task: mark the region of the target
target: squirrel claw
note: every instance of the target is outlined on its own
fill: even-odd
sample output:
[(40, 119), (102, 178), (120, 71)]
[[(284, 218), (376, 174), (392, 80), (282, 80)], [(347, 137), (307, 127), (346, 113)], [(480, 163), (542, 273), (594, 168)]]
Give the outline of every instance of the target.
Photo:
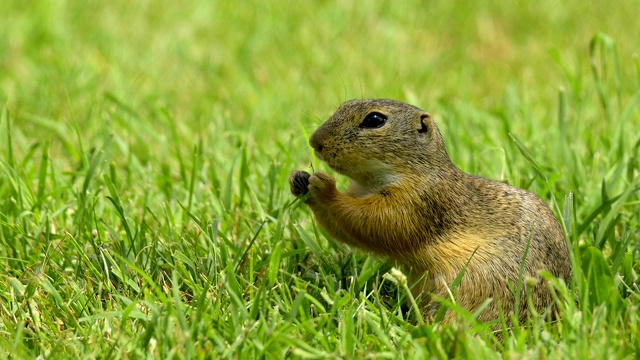
[(304, 171), (295, 170), (289, 179), (291, 193), (296, 196), (306, 195), (309, 191), (308, 187), (309, 183), (310, 174)]

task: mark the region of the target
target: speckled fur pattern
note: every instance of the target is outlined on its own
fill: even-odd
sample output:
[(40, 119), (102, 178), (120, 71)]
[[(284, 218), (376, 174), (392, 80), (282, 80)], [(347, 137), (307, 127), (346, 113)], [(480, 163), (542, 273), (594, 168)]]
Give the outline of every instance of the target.
[[(290, 178), (291, 191), (296, 196), (311, 192), (307, 203), (320, 226), (336, 241), (396, 260), (417, 282), (414, 287), (416, 294), (424, 293), (428, 303), (429, 293), (444, 298), (449, 298), (449, 286), (467, 264), (465, 274), (457, 290), (455, 300), (461, 306), (473, 312), (488, 298), (494, 299), (480, 315), (480, 320), (487, 321), (498, 319), (500, 309), (507, 315), (515, 310), (516, 300), (509, 286), (516, 289), (525, 252), (529, 248), (524, 265), (523, 279), (535, 280), (531, 288), (522, 284), (520, 321), (528, 314), (527, 298), (529, 290), (535, 308), (540, 311), (552, 306), (552, 298), (547, 286), (540, 278), (539, 271), (544, 270), (568, 282), (570, 276), (570, 262), (567, 246), (560, 225), (547, 205), (534, 194), (505, 184), (466, 174), (456, 167), (449, 158), (441, 133), (430, 115), (416, 107), (389, 99), (353, 100), (345, 103), (310, 137), (310, 143), (319, 159), (327, 163), (329, 167), (352, 180), (350, 188), (342, 194), (336, 187), (335, 179), (325, 172), (308, 173), (296, 170)], [(377, 128), (363, 128), (358, 125), (373, 111), (388, 117), (384, 126)], [(445, 315), (445, 322), (452, 321), (454, 315), (450, 312)], [(425, 309), (434, 309), (427, 304)]]

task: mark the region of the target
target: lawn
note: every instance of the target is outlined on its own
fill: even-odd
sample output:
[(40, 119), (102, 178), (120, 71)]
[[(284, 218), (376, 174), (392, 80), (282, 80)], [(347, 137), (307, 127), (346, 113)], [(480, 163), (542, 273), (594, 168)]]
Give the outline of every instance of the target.
[[(9, 0), (0, 4), (0, 358), (451, 358), (640, 358), (640, 50), (639, 1), (601, 2), (563, 1), (517, 2), (407, 1), (317, 2), (277, 1), (231, 2), (197, 0), (182, 2), (123, 1)], [(331, 171), (314, 157), (307, 143), (309, 135), (346, 99), (383, 97), (405, 101), (431, 112), (442, 132), (452, 159), (464, 171), (529, 189), (549, 204), (563, 224), (572, 253), (573, 279), (569, 284), (551, 279), (561, 317), (554, 323), (537, 318), (502, 332), (503, 341), (462, 309), (457, 324), (418, 323), (403, 288), (386, 275), (392, 264), (330, 241), (316, 225), (310, 212), (290, 195), (287, 179), (293, 169)], [(348, 180), (338, 176), (341, 189)]]

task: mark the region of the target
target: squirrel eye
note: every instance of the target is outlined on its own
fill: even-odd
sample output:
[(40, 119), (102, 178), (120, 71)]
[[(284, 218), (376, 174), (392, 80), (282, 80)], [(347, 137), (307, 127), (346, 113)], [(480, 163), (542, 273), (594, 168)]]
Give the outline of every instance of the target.
[(388, 117), (383, 114), (377, 112), (373, 112), (369, 114), (368, 114), (364, 119), (359, 125), (360, 128), (379, 128), (383, 126), (386, 122), (387, 118)]

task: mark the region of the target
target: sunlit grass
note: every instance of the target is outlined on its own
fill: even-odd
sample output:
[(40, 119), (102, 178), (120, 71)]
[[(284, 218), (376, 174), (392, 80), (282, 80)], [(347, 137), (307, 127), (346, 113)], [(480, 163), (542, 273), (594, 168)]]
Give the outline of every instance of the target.
[[(190, 3), (11, 1), (0, 3), (3, 21), (0, 31), (0, 350), (2, 357), (104, 358), (175, 357), (371, 357), (388, 358), (453, 357), (640, 358), (639, 304), (640, 142), (640, 70), (635, 33), (637, 2), (595, 4), (540, 2), (534, 4), (433, 2), (305, 3), (293, 2), (219, 3), (194, 1)], [(466, 171), (532, 190), (550, 204), (564, 225), (573, 255), (573, 280), (569, 285), (551, 278), (561, 316), (555, 323), (536, 318), (504, 333), (504, 342), (462, 309), (457, 325), (419, 324), (408, 304), (406, 291), (383, 276), (393, 265), (330, 242), (315, 224), (309, 211), (289, 194), (287, 179), (292, 169), (326, 169), (312, 158), (305, 139), (343, 100), (362, 97), (390, 97), (420, 106), (435, 116), (454, 162)]]

